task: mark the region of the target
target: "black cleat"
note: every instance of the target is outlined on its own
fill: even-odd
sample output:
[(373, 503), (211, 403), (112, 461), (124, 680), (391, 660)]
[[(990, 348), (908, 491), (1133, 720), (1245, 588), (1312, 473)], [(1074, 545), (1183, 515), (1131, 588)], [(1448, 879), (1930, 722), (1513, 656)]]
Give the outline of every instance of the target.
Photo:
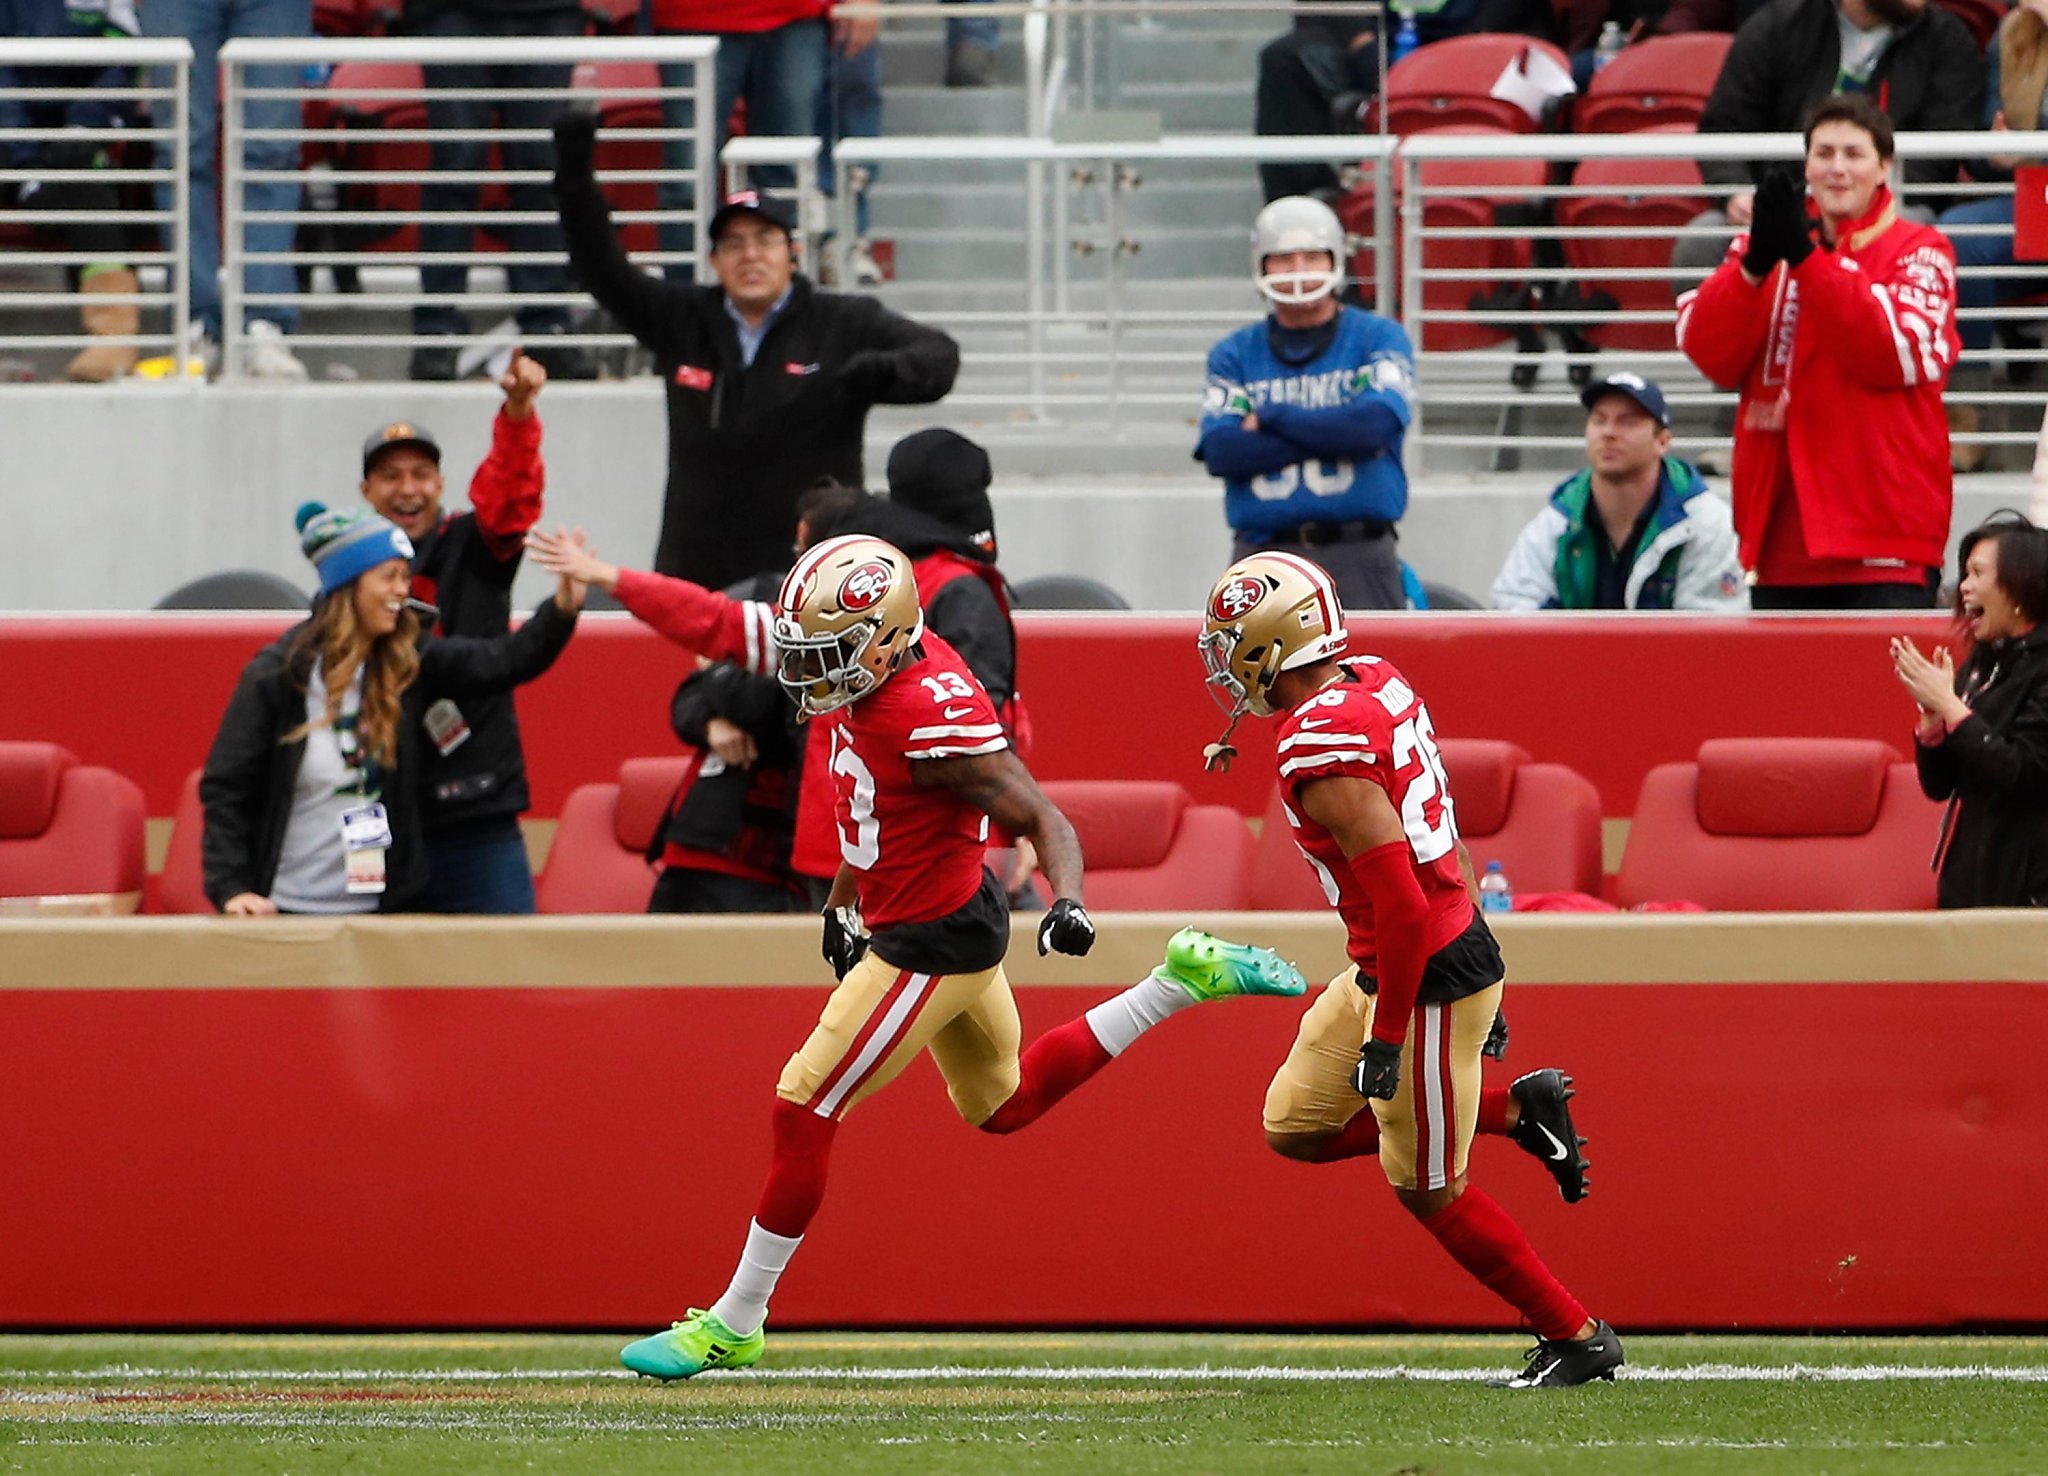
[(1583, 1340), (1542, 1340), (1525, 1355), (1525, 1370), (1507, 1379), (1489, 1381), (1489, 1387), (1512, 1389), (1550, 1388), (1580, 1385), (1599, 1380), (1612, 1380), (1625, 1361), (1621, 1342), (1609, 1324), (1597, 1320), (1592, 1336)]
[(1513, 1082), (1509, 1090), (1521, 1107), (1520, 1119), (1509, 1136), (1528, 1153), (1542, 1161), (1559, 1186), (1562, 1198), (1569, 1204), (1584, 1199), (1589, 1191), (1587, 1173), (1591, 1165), (1580, 1150), (1586, 1139), (1576, 1134), (1568, 1104), (1574, 1093), (1571, 1088), (1572, 1079), (1556, 1069), (1548, 1068), (1529, 1073)]

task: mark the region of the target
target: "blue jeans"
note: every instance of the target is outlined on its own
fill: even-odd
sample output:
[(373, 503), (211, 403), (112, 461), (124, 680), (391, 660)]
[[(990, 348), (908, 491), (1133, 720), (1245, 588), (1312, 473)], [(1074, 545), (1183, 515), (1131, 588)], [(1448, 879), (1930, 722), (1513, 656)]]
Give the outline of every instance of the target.
[[(2005, 268), (2015, 264), (2013, 233), (2014, 203), (2011, 195), (1996, 199), (1975, 201), (1953, 207), (1940, 215), (1936, 225), (1947, 234), (1953, 225), (2003, 226), (2003, 234), (1951, 236), (1959, 268)], [(2042, 284), (2037, 280), (1958, 275), (1957, 289), (1959, 309), (1989, 309), (2000, 301), (2024, 298), (2041, 289)], [(1981, 351), (1989, 349), (1994, 339), (1995, 319), (1958, 319), (1957, 328), (1966, 350)]]
[[(425, 103), (430, 127), (454, 131), (486, 129), (494, 124), (516, 130), (549, 129), (564, 108), (560, 98), (451, 98), (434, 90)], [(502, 15), (451, 9), (435, 14), (417, 34), (441, 37), (581, 36), (584, 19), (579, 11)], [(429, 254), (474, 252), (477, 226), (469, 222), (438, 220), (436, 212), (475, 211), (481, 192), (479, 185), (430, 181), (422, 186), (421, 250)], [(505, 66), (465, 63), (424, 68), (426, 86), (451, 92), (501, 87), (567, 88), (572, 66)], [(513, 253), (561, 253), (564, 248), (560, 226), (552, 219), (545, 223), (501, 224), (492, 229)], [(431, 164), (436, 172), (480, 172), (490, 167), (488, 140), (435, 140)], [(558, 294), (571, 290), (565, 263), (507, 265), (507, 285), (513, 293)], [(505, 140), (499, 146), (504, 169), (552, 172), (555, 154), (549, 140)], [(460, 335), (470, 330), (465, 314), (453, 305), (421, 305), (411, 314), (415, 333)], [(428, 265), (420, 270), (423, 293), (454, 296), (467, 290), (468, 265)], [(507, 193), (512, 211), (554, 213), (553, 189), (545, 181), (510, 185)], [(567, 326), (568, 311), (559, 305), (519, 308), (516, 320), (524, 333), (559, 332)]]
[[(828, 32), (824, 20), (808, 20), (757, 33), (716, 33), (720, 44), (715, 63), (715, 152), (726, 143), (725, 124), (739, 98), (747, 98), (749, 134), (764, 136), (801, 136), (815, 129), (827, 75)], [(661, 224), (657, 238), (663, 253), (689, 252), (695, 248), (694, 229), (688, 222), (676, 221)], [(696, 127), (693, 98), (677, 96), (662, 99), (664, 126), (675, 129)], [(695, 201), (691, 183), (665, 180), (658, 188), (659, 207), (676, 211), (689, 210)], [(691, 66), (667, 62), (659, 67), (663, 87), (685, 87), (691, 82)], [(664, 167), (687, 170), (694, 160), (681, 139), (665, 144)], [(763, 169), (754, 172), (755, 182), (770, 188), (791, 184), (790, 170)], [(689, 280), (689, 265), (677, 262), (665, 271), (671, 279)]]
[[(994, 19), (975, 17), (948, 18), (946, 25), (945, 42), (949, 50), (967, 44), (979, 45), (994, 52), (998, 43), (1000, 24)], [(980, 0), (948, 0), (948, 4), (977, 4)]]
[(427, 832), (425, 839), (430, 879), (420, 911), (449, 914), (526, 915), (535, 912), (535, 893), (530, 864), (516, 816), (503, 816)]
[[(841, 138), (875, 138), (881, 135), (883, 101), (881, 47), (877, 42), (852, 57), (834, 49), (829, 89), (821, 94), (816, 131), (824, 144), (820, 164), (820, 186), (826, 197), (836, 197), (836, 173), (832, 146)], [(865, 236), (869, 227), (869, 205), (864, 188), (856, 197), (857, 233)], [(868, 166), (868, 182), (879, 172), (876, 166)]]
[[(220, 183), (216, 161), (219, 125), (218, 52), (224, 41), (238, 37), (305, 38), (312, 34), (312, 0), (150, 0), (139, 8), (143, 32), (150, 37), (184, 37), (195, 54), (189, 73), (190, 294), (192, 316), (217, 339), (222, 336), (220, 206)], [(293, 140), (259, 140), (246, 144), (243, 163), (250, 170), (290, 170), (299, 167), (302, 146)], [(279, 129), (300, 127), (303, 109), (297, 100), (247, 101), (241, 121), (248, 128)], [(250, 182), (244, 189), (245, 208), (251, 211), (296, 211), (300, 205), (301, 184)], [(289, 293), (296, 290), (295, 268), (287, 261), (267, 261), (248, 265), (242, 287), (247, 293)], [(293, 246), (297, 227), (289, 223), (268, 222), (247, 224), (242, 248), (252, 252), (285, 252)], [(277, 88), (302, 85), (303, 69), (289, 66), (261, 66), (245, 69), (246, 86)], [(271, 321), (289, 333), (298, 323), (296, 306), (250, 307), (247, 318)], [(167, 182), (156, 187), (157, 209), (173, 208), (173, 187)], [(171, 87), (171, 68), (156, 68), (152, 86)]]

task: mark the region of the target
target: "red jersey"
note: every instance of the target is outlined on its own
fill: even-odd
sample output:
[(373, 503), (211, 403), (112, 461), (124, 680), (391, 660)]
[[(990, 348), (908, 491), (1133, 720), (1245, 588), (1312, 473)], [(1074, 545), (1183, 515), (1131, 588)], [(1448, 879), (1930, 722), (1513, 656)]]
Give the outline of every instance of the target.
[[(954, 649), (928, 631), (920, 642), (921, 655), (866, 696), (818, 719), (827, 732), (822, 754), (815, 738), (807, 751), (807, 765), (824, 760), (834, 789), (834, 812), (841, 856), (856, 872), (861, 911), (871, 931), (942, 918), (964, 907), (982, 885), (988, 818), (983, 812), (942, 788), (919, 788), (911, 775), (914, 761), (998, 752), (1010, 746), (990, 698)], [(711, 659), (737, 661), (757, 672), (774, 670), (771, 606), (734, 599), (683, 580), (637, 571), (623, 571), (614, 592), (629, 611), (656, 630)]]
[(915, 761), (998, 752), (1010, 746), (991, 700), (954, 648), (928, 631), (920, 642), (921, 655), (863, 698), (826, 715), (838, 842), (843, 860), (856, 871), (862, 913), (871, 930), (936, 920), (964, 907), (982, 886), (988, 815), (944, 788), (918, 786), (912, 773)]
[(1333, 834), (1308, 816), (1299, 798), (1302, 789), (1320, 779), (1339, 776), (1365, 779), (1383, 788), (1402, 817), (1419, 885), (1429, 906), (1425, 951), (1431, 956), (1460, 936), (1472, 923), (1474, 912), (1459, 864), (1454, 805), (1427, 709), (1390, 662), (1365, 655), (1343, 662), (1344, 679), (1328, 686), (1285, 716), (1277, 737), (1277, 760), (1284, 812), (1296, 842), (1347, 926), (1349, 956), (1366, 975), (1378, 974), (1372, 904)]

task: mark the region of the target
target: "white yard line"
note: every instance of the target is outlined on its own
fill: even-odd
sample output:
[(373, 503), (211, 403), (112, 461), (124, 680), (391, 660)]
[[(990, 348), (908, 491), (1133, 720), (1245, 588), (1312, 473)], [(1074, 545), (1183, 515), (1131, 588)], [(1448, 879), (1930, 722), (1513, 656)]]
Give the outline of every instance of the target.
[[(758, 1368), (699, 1376), (707, 1382), (860, 1382), (883, 1383), (976, 1381), (1225, 1383), (1244, 1382), (1365, 1383), (1402, 1381), (1460, 1383), (1499, 1377), (1505, 1368), (1447, 1368), (1398, 1365), (1342, 1368), (1266, 1364), (1250, 1366), (1068, 1366), (1050, 1365)], [(80, 1370), (0, 1369), (0, 1398), (21, 1397), (5, 1388), (11, 1382), (162, 1380), (202, 1383), (468, 1384), (634, 1380), (637, 1376), (621, 1369), (396, 1369), (348, 1368), (315, 1370), (186, 1368), (112, 1365)], [(1710, 1362), (1686, 1365), (1626, 1367), (1619, 1372), (1622, 1380), (1647, 1382), (1836, 1383), (1984, 1381), (2025, 1384), (2048, 1383), (2048, 1367), (1984, 1365), (1816, 1364), (1763, 1365)]]

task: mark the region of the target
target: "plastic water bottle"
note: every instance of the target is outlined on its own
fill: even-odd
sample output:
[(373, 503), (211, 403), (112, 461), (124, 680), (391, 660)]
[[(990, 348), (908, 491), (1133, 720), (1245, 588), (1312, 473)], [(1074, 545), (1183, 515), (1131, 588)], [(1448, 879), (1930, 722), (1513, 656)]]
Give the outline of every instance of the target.
[(1617, 22), (1611, 20), (1604, 23), (1596, 43), (1593, 68), (1596, 73), (1621, 53), (1627, 43), (1625, 35)]
[(1421, 44), (1418, 30), (1412, 12), (1401, 7), (1398, 11), (1399, 19), (1392, 41), (1390, 64), (1397, 64)]
[(1480, 909), (1484, 914), (1503, 914), (1512, 911), (1513, 893), (1500, 861), (1494, 860), (1488, 862), (1478, 884)]

